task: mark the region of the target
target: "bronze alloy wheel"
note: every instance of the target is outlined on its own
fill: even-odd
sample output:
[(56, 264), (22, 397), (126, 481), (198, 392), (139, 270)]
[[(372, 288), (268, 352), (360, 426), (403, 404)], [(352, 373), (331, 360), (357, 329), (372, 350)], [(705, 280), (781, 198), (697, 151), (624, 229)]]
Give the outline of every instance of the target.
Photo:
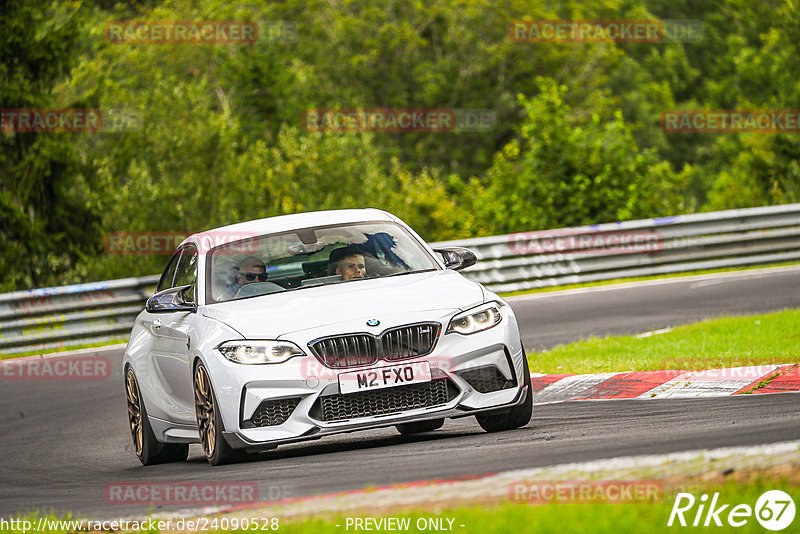
[(205, 367), (202, 364), (197, 366), (195, 370), (194, 389), (195, 403), (199, 434), (205, 455), (209, 459), (214, 455), (216, 446), (215, 409), (212, 389), (210, 381)]
[(128, 369), (126, 376), (126, 392), (129, 422), (134, 446), (137, 455), (141, 457), (143, 450), (143, 437), (141, 404), (136, 380), (132, 370)]
[(148, 465), (171, 462), (183, 461), (187, 460), (189, 448), (188, 443), (177, 443), (160, 442), (156, 437), (150, 424), (146, 407), (137, 379), (132, 367), (126, 367), (124, 376), (129, 423), (135, 451), (138, 458), (143, 465)]

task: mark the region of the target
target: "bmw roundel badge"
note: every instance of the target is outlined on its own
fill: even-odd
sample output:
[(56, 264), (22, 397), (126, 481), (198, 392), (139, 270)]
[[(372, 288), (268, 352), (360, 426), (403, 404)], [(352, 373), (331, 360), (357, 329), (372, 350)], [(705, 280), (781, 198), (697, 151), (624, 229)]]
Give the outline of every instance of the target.
[(376, 319), (371, 319), (366, 322), (366, 324), (369, 326), (374, 327), (379, 325), (380, 323), (380, 321)]

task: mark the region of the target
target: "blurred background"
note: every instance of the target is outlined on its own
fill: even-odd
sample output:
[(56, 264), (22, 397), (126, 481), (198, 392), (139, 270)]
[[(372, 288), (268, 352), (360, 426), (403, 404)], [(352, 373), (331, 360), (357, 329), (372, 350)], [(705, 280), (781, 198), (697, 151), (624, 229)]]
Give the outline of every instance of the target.
[[(167, 256), (108, 254), (103, 237), (116, 232), (193, 232), (240, 221), (302, 211), (375, 206), (397, 214), (428, 240), (445, 240), (733, 208), (800, 202), (800, 139), (797, 133), (666, 134), (659, 124), (663, 111), (675, 109), (793, 109), (799, 99), (800, 7), (797, 2), (731, 0), (711, 1), (650, 0), (562, 1), (200, 1), (56, 2), (5, 0), (0, 11), (0, 108), (7, 109), (98, 109), (107, 119), (100, 130), (19, 132), (4, 127), (0, 139), (0, 292), (13, 290), (159, 273)], [(525, 20), (689, 20), (702, 24), (702, 39), (655, 43), (527, 43), (510, 39), (509, 24)], [(309, 131), (302, 118), (308, 109), (475, 109), (492, 111), (492, 127), (471, 131)], [(256, 21), (259, 38), (247, 44), (113, 41), (106, 28), (117, 21)]]

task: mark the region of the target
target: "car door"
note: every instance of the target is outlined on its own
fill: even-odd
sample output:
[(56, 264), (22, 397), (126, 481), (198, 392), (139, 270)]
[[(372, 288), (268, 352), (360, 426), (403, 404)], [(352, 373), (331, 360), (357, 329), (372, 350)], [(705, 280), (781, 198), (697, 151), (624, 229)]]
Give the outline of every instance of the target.
[[(195, 410), (194, 406), (188, 332), (192, 321), (196, 318), (196, 314), (189, 311), (151, 313), (153, 326), (152, 363), (153, 374), (163, 394), (163, 398), (157, 401), (170, 421), (191, 424), (195, 423)], [(197, 248), (192, 243), (180, 248), (173, 279), (167, 287), (158, 287), (162, 289), (192, 284), (192, 290), (186, 292), (187, 300), (195, 302), (197, 276), (198, 254)]]

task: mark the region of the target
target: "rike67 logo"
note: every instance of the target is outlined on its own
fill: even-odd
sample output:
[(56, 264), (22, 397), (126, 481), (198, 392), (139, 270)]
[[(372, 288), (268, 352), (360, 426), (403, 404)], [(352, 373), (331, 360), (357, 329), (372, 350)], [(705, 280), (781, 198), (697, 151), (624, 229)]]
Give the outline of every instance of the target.
[(757, 500), (753, 508), (748, 504), (738, 504), (724, 503), (720, 498), (720, 493), (715, 492), (709, 502), (709, 495), (703, 493), (698, 500), (690, 493), (678, 493), (666, 526), (701, 526), (705, 527), (714, 526), (721, 527), (725, 525), (736, 528), (744, 526), (754, 517), (763, 528), (773, 531), (782, 531), (792, 524), (796, 511), (795, 504), (791, 496), (781, 490), (770, 490), (762, 494)]

